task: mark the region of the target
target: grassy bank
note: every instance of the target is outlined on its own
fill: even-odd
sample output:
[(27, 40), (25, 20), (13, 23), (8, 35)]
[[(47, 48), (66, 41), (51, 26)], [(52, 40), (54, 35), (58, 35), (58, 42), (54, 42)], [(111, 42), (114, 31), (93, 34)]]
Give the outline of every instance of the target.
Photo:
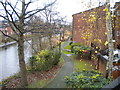
[[(54, 78), (56, 74), (55, 74), (53, 78), (46, 79), (40, 80), (36, 80), (38, 81), (33, 82), (27, 86), (25, 87), (28, 88), (42, 88), (44, 86), (53, 79), (54, 79)], [(58, 64), (58, 66), (62, 66), (64, 62), (63, 58), (61, 56), (60, 61)], [(60, 68), (55, 72), (57, 73), (60, 69)]]
[(80, 59), (76, 58), (76, 56), (71, 56), (72, 59), (74, 63), (74, 71), (80, 71), (84, 69), (86, 70), (90, 70), (94, 69), (94, 66), (88, 61), (90, 60)]
[[(30, 84), (24, 88), (41, 88), (47, 83), (54, 78), (56, 74), (60, 69), (64, 62), (63, 58), (61, 57), (59, 62), (58, 65), (54, 66), (51, 70), (43, 72), (36, 71), (30, 72), (28, 70), (27, 76), (28, 80), (28, 84)], [(0, 87), (3, 88), (1, 87), (10, 88), (23, 88), (21, 87), (20, 86), (20, 77), (19, 73), (18, 73), (14, 75), (9, 77), (1, 82), (0, 83)]]

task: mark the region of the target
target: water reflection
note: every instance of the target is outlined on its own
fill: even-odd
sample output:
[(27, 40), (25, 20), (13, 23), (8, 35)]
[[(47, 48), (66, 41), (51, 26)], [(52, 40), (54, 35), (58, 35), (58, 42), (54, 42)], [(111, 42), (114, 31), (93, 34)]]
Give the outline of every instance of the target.
[[(13, 75), (19, 71), (19, 64), (18, 57), (17, 44), (15, 44), (13, 45), (7, 46), (7, 49), (3, 48), (0, 50), (0, 74), (1, 72), (0, 77), (0, 82), (3, 78), (4, 79), (12, 75)], [(26, 64), (28, 62), (28, 58), (32, 55), (31, 52), (31, 46), (27, 43), (25, 41), (25, 58)], [(30, 41), (29, 41), (30, 43), (32, 42)]]

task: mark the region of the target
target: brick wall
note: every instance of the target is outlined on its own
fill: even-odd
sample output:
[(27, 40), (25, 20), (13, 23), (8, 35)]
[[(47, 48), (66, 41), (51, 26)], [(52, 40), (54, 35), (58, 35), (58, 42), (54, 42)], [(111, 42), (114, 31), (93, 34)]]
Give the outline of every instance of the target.
[(113, 63), (113, 66), (114, 70), (112, 71), (112, 75), (114, 79), (115, 79), (120, 76), (120, 63)]
[(120, 2), (118, 2), (117, 4), (116, 2), (115, 9), (116, 7), (115, 16), (117, 16), (113, 19), (115, 19), (115, 23), (114, 21), (115, 25), (114, 23), (115, 27), (114, 29), (115, 35), (114, 33), (115, 39), (116, 41), (115, 46), (119, 46), (120, 48)]
[[(96, 46), (100, 48), (100, 50), (103, 50), (107, 48), (107, 45), (105, 45), (106, 40), (107, 42), (106, 23), (106, 12), (104, 11), (105, 7), (106, 6), (100, 6), (102, 7), (93, 8), (95, 9), (88, 10), (84, 12), (78, 13), (73, 15), (73, 41), (80, 42), (86, 45), (87, 45), (91, 46), (91, 42), (92, 43)], [(115, 37), (114, 37), (116, 41), (115, 45), (117, 46), (119, 44), (120, 46), (120, 15), (118, 18), (118, 16), (114, 19), (115, 21), (114, 33)], [(120, 10), (119, 7), (116, 11)]]
[(95, 69), (103, 73), (104, 77), (106, 77), (106, 69), (107, 61), (102, 58), (103, 57), (98, 56), (93, 53), (92, 52), (92, 57), (91, 57), (93, 64), (95, 67)]
[[(105, 45), (106, 40), (107, 42), (106, 27), (106, 12), (104, 11), (105, 7), (106, 6), (100, 6), (102, 7), (98, 7), (84, 12), (78, 13), (73, 15), (73, 41), (78, 42), (79, 42), (86, 45), (91, 46), (91, 42), (92, 43), (96, 46), (100, 48), (100, 50), (103, 50), (107, 48), (107, 45)], [(118, 44), (120, 47), (120, 16), (116, 16), (113, 21), (114, 23), (113, 31), (114, 39), (116, 40), (115, 45), (116, 49)], [(99, 71), (103, 72), (104, 76), (106, 76), (106, 67), (107, 61), (106, 61), (101, 58), (95, 57), (97, 58), (92, 58), (93, 62), (93, 63), (97, 68)], [(120, 71), (118, 74), (118, 71), (113, 71), (113, 77), (115, 78), (119, 76), (120, 75)], [(119, 7), (116, 9), (115, 14), (118, 12), (116, 11), (120, 11), (120, 6)], [(119, 5), (120, 3), (118, 3)]]

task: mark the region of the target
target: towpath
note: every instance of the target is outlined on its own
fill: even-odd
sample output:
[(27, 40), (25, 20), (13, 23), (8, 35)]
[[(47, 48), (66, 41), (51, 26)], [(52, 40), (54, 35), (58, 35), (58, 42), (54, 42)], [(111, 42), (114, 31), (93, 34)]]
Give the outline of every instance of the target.
[[(65, 76), (70, 76), (72, 74), (74, 65), (70, 57), (69, 57), (62, 53), (62, 57), (65, 61), (64, 65), (62, 67), (58, 73), (57, 74), (55, 78), (45, 86), (43, 87), (46, 88), (66, 88), (64, 77), (65, 79)], [(65, 49), (63, 48), (70, 42), (68, 41), (64, 43), (61, 47), (61, 49)]]

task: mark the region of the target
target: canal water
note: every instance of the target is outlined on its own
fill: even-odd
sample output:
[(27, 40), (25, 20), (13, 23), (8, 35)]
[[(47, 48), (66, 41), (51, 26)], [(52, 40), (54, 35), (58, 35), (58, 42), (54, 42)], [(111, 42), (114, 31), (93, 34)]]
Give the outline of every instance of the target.
[[(1, 48), (0, 49), (0, 81), (2, 81), (3, 79), (7, 79), (6, 78), (11, 76), (18, 72), (19, 72), (20, 68), (19, 67), (18, 55), (17, 44), (11, 44), (13, 45), (6, 46), (6, 49), (5, 47)], [(25, 59), (26, 63), (28, 63), (29, 57), (33, 56), (32, 55), (32, 50), (31, 45), (29, 45), (26, 41), (24, 44), (25, 49), (24, 54), (25, 52)], [(31, 41), (28, 42), (31, 43)]]

